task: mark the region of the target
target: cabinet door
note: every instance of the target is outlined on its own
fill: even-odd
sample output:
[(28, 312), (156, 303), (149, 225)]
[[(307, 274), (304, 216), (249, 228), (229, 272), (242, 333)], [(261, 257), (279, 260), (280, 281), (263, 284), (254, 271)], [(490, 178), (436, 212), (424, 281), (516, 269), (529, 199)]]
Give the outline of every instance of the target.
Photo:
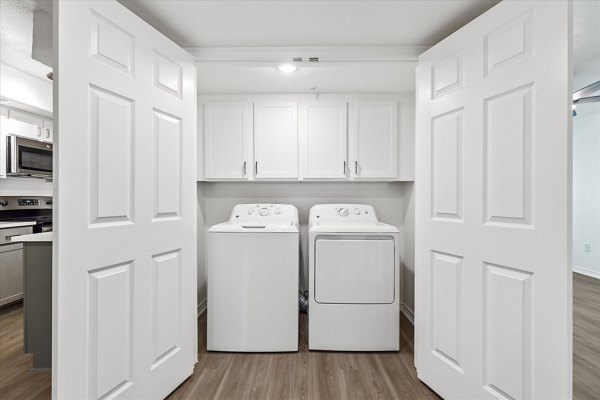
[(43, 137), (42, 139), (43, 141), (52, 143), (53, 141), (53, 121), (44, 119), (43, 122), (43, 126), (42, 133)]
[(9, 244), (0, 246), (0, 306), (22, 298), (23, 292), (23, 251), (22, 244)]
[(8, 109), (4, 108), (0, 108), (0, 178), (6, 178), (6, 137), (8, 130)]
[(205, 163), (205, 178), (210, 179), (245, 179), (250, 176), (251, 166), (251, 131), (252, 125), (250, 107), (247, 103), (206, 103), (204, 107)]
[(31, 114), (10, 109), (9, 111), (8, 130), (9, 134), (25, 137), (38, 140), (42, 140), (42, 118)]
[(254, 103), (254, 138), (255, 172), (256, 179), (289, 179), (298, 177), (297, 117), (297, 102), (282, 102), (280, 103)]
[(300, 153), (301, 177), (306, 178), (324, 179), (331, 178), (345, 178), (347, 169), (347, 102), (311, 102), (302, 104), (300, 110)]
[(370, 179), (395, 179), (397, 175), (397, 142), (398, 138), (397, 101), (364, 101), (353, 103), (351, 125), (351, 153), (353, 157), (351, 166), (352, 177)]

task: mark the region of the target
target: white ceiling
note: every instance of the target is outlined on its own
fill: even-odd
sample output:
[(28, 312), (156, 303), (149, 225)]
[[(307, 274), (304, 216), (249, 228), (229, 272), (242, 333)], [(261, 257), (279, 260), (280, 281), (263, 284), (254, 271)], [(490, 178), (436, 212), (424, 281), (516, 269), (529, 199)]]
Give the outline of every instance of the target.
[(488, 9), (498, 2), (493, 0), (464, 0), (442, 1), (421, 0), (387, 1), (372, 0), (368, 1), (317, 1), (287, 0), (238, 1), (224, 0), (211, 1), (161, 0), (120, 0), (124, 5), (150, 23), (182, 47), (215, 46), (344, 46), (385, 45), (433, 45)]
[[(315, 49), (313, 56), (323, 57), (319, 50), (324, 47), (383, 46), (430, 46), (447, 36), (497, 3), (497, 0), (413, 1), (304, 1), (300, 0), (266, 1), (193, 1), (121, 0), (124, 5), (183, 47), (240, 47), (244, 48), (302, 47)], [(383, 61), (371, 59), (367, 62), (343, 62), (314, 65), (301, 64), (296, 73), (285, 75), (276, 70), (277, 62), (257, 64), (249, 62), (198, 63), (198, 90), (205, 93), (265, 93), (308, 92), (311, 87), (318, 87), (321, 92), (414, 92), (414, 62)]]
[(0, 62), (10, 65), (38, 78), (48, 81), (45, 75), (52, 70), (51, 68), (31, 58), (32, 46), (33, 14), (34, 9), (44, 3), (39, 1), (31, 0), (0, 0)]
[[(198, 1), (186, 0), (119, 0), (181, 46), (196, 47), (264, 46), (302, 46), (310, 48), (325, 46), (428, 46), (437, 42), (497, 3), (497, 0), (373, 1), (238, 0)], [(284, 75), (275, 70), (275, 64), (237, 63), (200, 63), (199, 68), (199, 88), (205, 92), (304, 92), (314, 85), (324, 92), (364, 91), (377, 92), (405, 92), (414, 90), (414, 62), (371, 61), (312, 65), (304, 65), (294, 74)], [(32, 25), (32, 11), (36, 6), (49, 9), (48, 0), (0, 0), (0, 61), (20, 69), (44, 80), (49, 68), (31, 59)], [(575, 0), (574, 5), (574, 88), (577, 89), (599, 79), (600, 61), (600, 0)]]

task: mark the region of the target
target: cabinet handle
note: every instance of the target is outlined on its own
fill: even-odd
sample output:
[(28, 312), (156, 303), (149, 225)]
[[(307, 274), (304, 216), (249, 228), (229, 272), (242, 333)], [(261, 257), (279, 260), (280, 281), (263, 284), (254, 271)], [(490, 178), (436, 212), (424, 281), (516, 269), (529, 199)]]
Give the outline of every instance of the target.
[(358, 163), (359, 162), (355, 161), (355, 173), (357, 176), (358, 172)]
[(255, 174), (258, 174), (258, 163), (256, 160), (255, 165)]
[(245, 177), (246, 173), (246, 167), (247, 163), (245, 160), (243, 163), (243, 174)]
[(10, 238), (21, 236), (21, 234), (15, 234), (13, 235), (7, 235), (5, 236), (5, 240), (9, 241), (12, 239)]
[(37, 127), (37, 136), (40, 137), (42, 136), (42, 129), (41, 127)]
[(50, 137), (50, 129), (48, 128), (46, 128), (46, 138), (49, 139)]
[(345, 160), (343, 163), (343, 172), (345, 175), (346, 171), (347, 164)]

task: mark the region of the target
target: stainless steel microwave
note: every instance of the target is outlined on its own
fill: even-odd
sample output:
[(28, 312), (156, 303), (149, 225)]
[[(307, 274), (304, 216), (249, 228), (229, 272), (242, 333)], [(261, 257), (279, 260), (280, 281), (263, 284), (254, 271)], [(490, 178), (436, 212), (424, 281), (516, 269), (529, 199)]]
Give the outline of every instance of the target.
[(52, 178), (53, 160), (52, 161), (53, 146), (52, 144), (11, 135), (7, 135), (7, 154), (7, 166), (6, 170), (8, 175), (13, 176), (27, 176), (43, 178)]

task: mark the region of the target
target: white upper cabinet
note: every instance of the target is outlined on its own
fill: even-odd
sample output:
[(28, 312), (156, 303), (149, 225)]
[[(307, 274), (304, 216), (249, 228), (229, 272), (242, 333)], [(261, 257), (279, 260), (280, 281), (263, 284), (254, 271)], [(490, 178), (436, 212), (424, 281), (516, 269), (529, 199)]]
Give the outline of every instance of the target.
[(11, 109), (8, 110), (8, 134), (24, 137), (36, 140), (43, 140), (42, 129), (43, 131), (43, 120), (41, 117), (31, 114)]
[(208, 179), (246, 179), (250, 176), (253, 167), (251, 158), (252, 152), (252, 120), (251, 107), (248, 103), (234, 102), (208, 103), (204, 104), (205, 176)]
[(53, 141), (53, 121), (51, 120), (45, 119), (43, 120), (42, 129), (42, 139), (43, 141), (52, 143)]
[(5, 109), (7, 116), (5, 134), (10, 135), (14, 135), (40, 141), (53, 143), (53, 124), (52, 120), (46, 119), (40, 116), (19, 110), (9, 109)]
[(297, 102), (275, 102), (263, 103), (254, 103), (254, 151), (255, 161), (254, 170), (256, 179), (294, 179), (298, 177)]
[(350, 144), (351, 166), (351, 176), (356, 179), (396, 179), (398, 167), (397, 161), (398, 143), (398, 103), (394, 101), (361, 101), (352, 103), (350, 124), (351, 137)]
[(8, 109), (4, 108), (0, 108), (0, 178), (6, 178), (6, 137), (8, 129)]
[(300, 104), (300, 177), (310, 179), (343, 179), (347, 177), (347, 102), (328, 102), (314, 101)]

